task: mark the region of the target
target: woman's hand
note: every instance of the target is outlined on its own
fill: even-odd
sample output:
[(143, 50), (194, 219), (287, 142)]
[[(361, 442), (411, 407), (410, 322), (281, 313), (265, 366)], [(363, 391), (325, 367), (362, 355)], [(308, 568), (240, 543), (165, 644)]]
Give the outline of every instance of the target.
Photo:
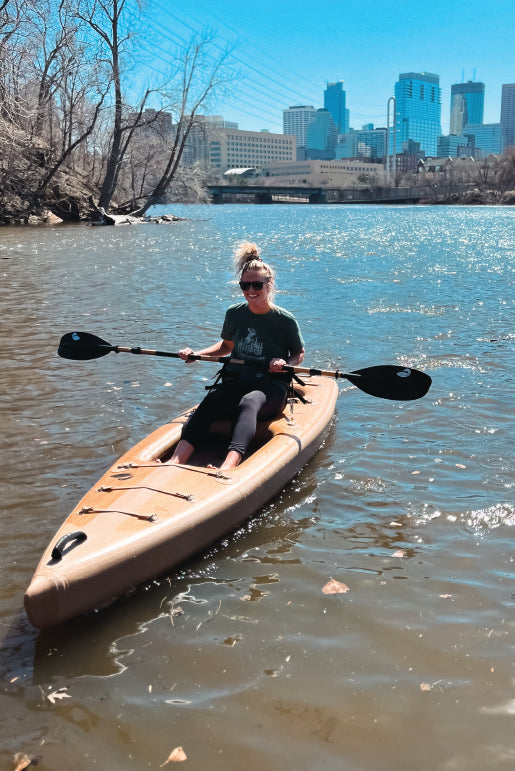
[(179, 357), (187, 363), (193, 363), (195, 360), (190, 357), (195, 355), (195, 352), (190, 348), (184, 348), (178, 352)]
[(287, 363), (284, 359), (280, 358), (275, 358), (269, 361), (269, 372), (282, 372), (283, 368)]
[(304, 359), (305, 352), (303, 348), (299, 353), (290, 355), (287, 360), (280, 358), (275, 358), (269, 361), (269, 372), (281, 372), (285, 366), (297, 366), (301, 364)]
[(192, 363), (196, 360), (191, 358), (191, 356), (200, 356), (223, 357), (229, 355), (232, 351), (234, 347), (234, 343), (231, 341), (220, 340), (220, 341), (209, 347), (201, 350), (195, 351), (189, 347), (182, 349), (178, 352), (179, 357), (187, 363)]

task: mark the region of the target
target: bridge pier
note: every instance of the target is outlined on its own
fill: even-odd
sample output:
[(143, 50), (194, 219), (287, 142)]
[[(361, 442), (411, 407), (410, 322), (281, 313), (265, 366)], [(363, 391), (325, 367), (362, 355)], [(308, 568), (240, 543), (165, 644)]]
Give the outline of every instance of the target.
[(272, 204), (273, 200), (271, 192), (260, 192), (255, 195), (254, 199), (257, 204)]
[(309, 204), (323, 204), (327, 203), (327, 196), (325, 190), (320, 190), (319, 192), (313, 193), (309, 195)]

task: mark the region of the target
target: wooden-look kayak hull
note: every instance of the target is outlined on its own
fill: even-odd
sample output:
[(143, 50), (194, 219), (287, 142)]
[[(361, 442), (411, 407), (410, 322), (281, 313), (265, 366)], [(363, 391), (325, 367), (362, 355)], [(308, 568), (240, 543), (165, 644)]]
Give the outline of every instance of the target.
[(210, 439), (211, 447), (192, 458), (186, 467), (163, 464), (180, 437), (182, 426), (190, 413), (185, 413), (152, 433), (124, 455), (111, 467), (70, 513), (44, 553), (25, 596), (25, 608), (31, 623), (40, 628), (53, 626), (107, 604), (131, 588), (172, 568), (234, 529), (281, 490), (310, 459), (320, 446), (333, 416), (338, 390), (335, 381), (321, 377), (311, 377), (299, 391), (307, 401), (296, 400), (291, 418), (289, 405), (275, 420), (260, 424), (254, 447), (238, 468), (221, 474), (207, 467), (207, 461), (222, 457), (228, 434), (228, 426), (215, 426)]

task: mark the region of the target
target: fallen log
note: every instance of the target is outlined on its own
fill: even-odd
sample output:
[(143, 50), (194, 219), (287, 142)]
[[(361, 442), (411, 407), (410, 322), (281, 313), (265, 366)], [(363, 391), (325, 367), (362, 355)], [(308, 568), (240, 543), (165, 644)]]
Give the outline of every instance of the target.
[(94, 212), (98, 218), (90, 223), (94, 226), (115, 226), (141, 224), (169, 224), (179, 221), (184, 221), (187, 219), (171, 214), (165, 214), (157, 216), (146, 215), (139, 217), (129, 214), (108, 214), (103, 207), (98, 207), (90, 196), (90, 203)]

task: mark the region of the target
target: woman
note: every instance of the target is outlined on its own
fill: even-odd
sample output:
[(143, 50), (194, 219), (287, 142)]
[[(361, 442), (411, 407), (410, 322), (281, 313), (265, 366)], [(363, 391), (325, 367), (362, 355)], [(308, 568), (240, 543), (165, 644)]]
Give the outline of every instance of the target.
[(229, 410), (233, 413), (235, 421), (234, 430), (225, 459), (221, 466), (222, 470), (235, 468), (241, 461), (255, 433), (258, 419), (271, 419), (284, 407), (290, 378), (283, 365), (299, 365), (304, 359), (304, 342), (297, 322), (292, 314), (273, 303), (275, 288), (275, 271), (261, 259), (256, 244), (244, 242), (236, 249), (234, 265), (245, 300), (229, 307), (226, 313), (220, 342), (196, 352), (187, 347), (178, 353), (187, 364), (193, 355), (226, 356), (253, 362), (261, 367), (228, 364), (224, 366), (222, 382), (211, 390), (184, 427), (181, 438), (169, 462), (173, 464), (186, 463), (196, 447), (200, 445), (212, 422)]

